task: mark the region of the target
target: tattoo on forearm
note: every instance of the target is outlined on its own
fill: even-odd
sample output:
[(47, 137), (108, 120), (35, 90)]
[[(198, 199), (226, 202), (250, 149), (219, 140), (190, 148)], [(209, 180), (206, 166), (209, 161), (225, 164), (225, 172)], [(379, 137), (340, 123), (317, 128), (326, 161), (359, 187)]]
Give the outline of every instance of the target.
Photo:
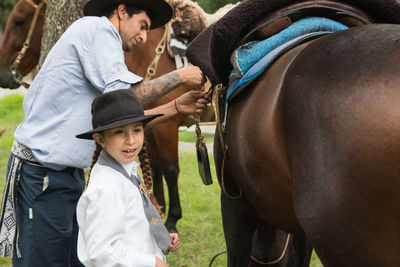
[(176, 71), (169, 73), (155, 79), (139, 83), (132, 86), (131, 88), (136, 94), (143, 106), (149, 105), (150, 104), (159, 98), (170, 92), (181, 84), (181, 80), (179, 75)]

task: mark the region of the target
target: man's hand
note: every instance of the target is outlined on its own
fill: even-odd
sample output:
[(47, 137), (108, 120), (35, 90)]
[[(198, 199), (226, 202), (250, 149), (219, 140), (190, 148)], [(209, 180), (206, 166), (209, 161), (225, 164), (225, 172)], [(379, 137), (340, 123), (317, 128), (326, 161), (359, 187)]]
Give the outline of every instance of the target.
[(189, 91), (176, 99), (176, 107), (179, 112), (179, 113), (186, 114), (192, 114), (196, 112), (199, 113), (203, 112), (206, 109), (207, 105), (211, 100), (211, 91), (210, 93), (197, 91)]
[(190, 88), (194, 90), (200, 90), (205, 82), (207, 80), (206, 79), (199, 67), (195, 66), (189, 66), (180, 69), (176, 71), (179, 75), (181, 79), (182, 85), (183, 85)]
[(177, 233), (170, 233), (170, 235), (172, 239), (172, 243), (169, 247), (169, 251), (174, 252), (176, 252), (178, 249), (180, 244), (179, 239), (179, 237)]

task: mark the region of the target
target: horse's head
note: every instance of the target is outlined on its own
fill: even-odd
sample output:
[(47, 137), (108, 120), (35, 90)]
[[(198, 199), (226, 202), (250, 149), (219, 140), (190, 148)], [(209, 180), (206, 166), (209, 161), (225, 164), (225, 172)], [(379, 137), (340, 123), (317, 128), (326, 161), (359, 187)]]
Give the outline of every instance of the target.
[[(19, 0), (12, 10), (7, 22), (0, 45), (0, 87), (13, 89), (19, 87), (20, 84), (17, 80), (30, 72), (37, 64), (39, 59), (40, 53), (45, 11), (46, 6), (45, 4), (46, 0)], [(14, 76), (12, 73), (12, 69), (14, 69)]]
[(192, 1), (188, 0), (168, 0), (169, 4), (175, 9), (174, 20), (172, 26), (177, 39), (190, 42), (202, 31), (207, 27), (207, 22), (204, 10), (196, 3)]

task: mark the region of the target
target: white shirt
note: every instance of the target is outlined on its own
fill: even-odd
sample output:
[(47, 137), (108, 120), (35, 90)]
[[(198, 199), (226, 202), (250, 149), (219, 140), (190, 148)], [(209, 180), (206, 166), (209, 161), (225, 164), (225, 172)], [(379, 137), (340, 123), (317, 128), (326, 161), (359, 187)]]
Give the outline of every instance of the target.
[[(103, 266), (109, 267), (118, 266), (130, 267), (147, 266), (155, 266), (155, 255), (166, 262), (165, 258), (161, 251), (158, 247), (150, 231), (149, 223), (144, 212), (141, 194), (138, 188), (122, 174), (109, 167), (98, 164), (95, 164), (92, 170), (89, 185), (87, 189), (81, 197), (77, 206), (77, 218), (79, 226), (78, 243), (78, 257), (85, 266), (94, 266), (98, 267)], [(121, 164), (129, 175), (136, 174), (137, 166), (137, 162), (132, 162), (128, 164)]]
[(91, 104), (94, 98), (100, 94), (120, 89), (128, 89), (133, 84), (140, 82), (142, 78), (130, 72), (125, 64), (120, 35), (108, 18), (104, 17), (83, 17), (72, 24), (65, 32), (50, 51), (41, 69), (32, 83), (24, 99), (23, 106), (25, 117), (17, 129), (14, 136), (17, 141), (29, 147), (38, 161), (47, 167), (60, 171), (66, 167), (84, 168), (90, 165), (92, 155), (95, 148), (94, 142), (76, 138), (76, 135), (92, 129), (91, 116)]

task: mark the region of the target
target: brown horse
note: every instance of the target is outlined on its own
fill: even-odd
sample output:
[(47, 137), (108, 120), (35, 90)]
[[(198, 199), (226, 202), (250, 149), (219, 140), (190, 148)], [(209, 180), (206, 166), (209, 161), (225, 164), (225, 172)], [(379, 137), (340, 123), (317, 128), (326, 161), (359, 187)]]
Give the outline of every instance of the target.
[[(260, 236), (260, 232), (274, 232), (276, 228), (308, 240), (325, 266), (400, 266), (400, 174), (399, 170), (400, 150), (400, 25), (381, 23), (361, 26), (323, 36), (291, 49), (279, 57), (266, 71), (230, 102), (230, 107), (224, 127), (217, 130), (214, 145), (215, 161), (221, 187), (221, 204), (225, 236), (227, 245), (229, 266), (248, 266), (254, 253), (265, 256), (265, 261), (272, 260), (271, 251), (264, 241), (274, 242), (265, 234)], [(189, 47), (188, 54), (191, 61), (205, 69), (210, 67), (193, 56), (206, 38), (201, 34)], [(212, 61), (213, 71), (208, 73), (218, 83), (228, 80), (221, 70), (216, 76), (218, 61)], [(394, 16), (386, 21), (400, 24), (399, 5), (386, 1), (387, 5), (392, 4)], [(325, 4), (332, 1), (310, 1), (309, 12), (314, 4)], [(370, 7), (371, 14), (383, 14), (377, 7)], [(221, 90), (218, 95), (224, 102), (226, 90)], [(375, 20), (385, 22), (385, 16), (376, 16)]]
[[(169, 210), (166, 225), (167, 229), (171, 231), (176, 231), (176, 223), (182, 217), (182, 213), (179, 199), (178, 184), (179, 165), (178, 164), (178, 129), (188, 117), (181, 115), (177, 115), (172, 118), (160, 124), (153, 128), (152, 132), (146, 133), (146, 137), (153, 174), (155, 195), (161, 205), (165, 206), (162, 178), (163, 174), (167, 182), (169, 197)], [(36, 10), (39, 9), (33, 4), (40, 5), (44, 0), (23, 0), (19, 0), (9, 16), (0, 47), (0, 87), (7, 88), (18, 88), (20, 85), (12, 75), (11, 70), (19, 51), (23, 48), (23, 43), (26, 42), (28, 33)], [(125, 54), (125, 59), (129, 70), (144, 77), (146, 73), (147, 68), (155, 56), (155, 50), (163, 35), (164, 31), (164, 26), (150, 31), (148, 35), (148, 40), (146, 44), (136, 47), (130, 52)], [(33, 30), (29, 43), (29, 47), (24, 54), (15, 70), (18, 76), (17, 80), (29, 73), (37, 64), (39, 59), (45, 11), (45, 6), (38, 11), (37, 23), (32, 26)], [(161, 57), (154, 77), (157, 77), (176, 69), (174, 60), (170, 58), (165, 51)], [(145, 108), (149, 108), (166, 103), (188, 91), (189, 89), (183, 87), (179, 87), (155, 102), (150, 106)], [(182, 31), (188, 28), (188, 24), (180, 25), (184, 22), (178, 20), (172, 27), (177, 27)], [(197, 33), (205, 27), (205, 23), (197, 25)]]
[[(13, 89), (17, 88), (21, 85), (17, 80), (26, 75), (38, 64), (40, 53), (45, 11), (45, 2), (42, 0), (32, 0), (34, 1), (19, 0), (16, 4), (11, 12), (6, 25), (0, 45), (0, 87)], [(16, 60), (18, 55), (23, 49), (25, 50), (24, 54), (19, 63), (16, 65)], [(35, 13), (37, 11), (37, 21), (32, 24)], [(11, 69), (14, 66), (16, 72), (13, 76)], [(31, 36), (28, 40), (28, 34), (31, 29)], [(24, 44), (25, 42), (27, 45), (24, 49)]]

